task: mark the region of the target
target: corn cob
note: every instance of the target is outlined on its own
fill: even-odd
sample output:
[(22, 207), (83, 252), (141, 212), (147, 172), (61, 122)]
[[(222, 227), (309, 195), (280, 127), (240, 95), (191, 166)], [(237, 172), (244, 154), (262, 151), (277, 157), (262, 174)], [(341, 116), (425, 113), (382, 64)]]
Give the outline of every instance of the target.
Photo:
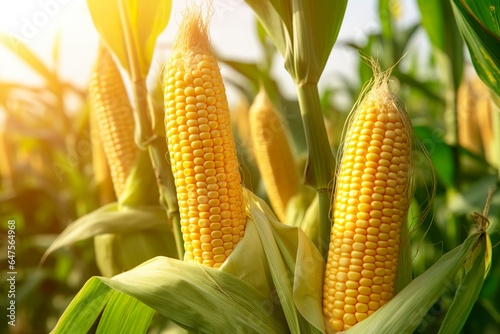
[(120, 73), (111, 55), (104, 47), (100, 47), (97, 60), (91, 75), (90, 85), (89, 89), (91, 108), (95, 115), (107, 160), (111, 170), (111, 174), (116, 195), (119, 198), (124, 189), (127, 178), (139, 153), (134, 141), (134, 121), (132, 108)]
[(249, 159), (253, 160), (251, 144), (251, 138), (249, 124), (249, 108), (250, 108), (248, 99), (245, 97), (243, 97), (238, 100), (232, 112), (233, 117), (232, 120), (233, 125), (236, 129), (236, 134), (241, 144), (246, 150), (245, 154), (247, 154)]
[(481, 146), (476, 107), (477, 101), (476, 93), (471, 80), (463, 80), (457, 92), (457, 101), (456, 105), (457, 111), (457, 117), (459, 141), (460, 145), (470, 151), (476, 154), (481, 154)]
[(480, 131), (478, 131), (481, 138), (483, 152), (487, 162), (494, 164), (495, 157), (497, 153), (495, 152), (493, 122), (493, 103), (489, 89), (477, 75), (471, 80), (471, 87), (474, 94), (475, 103), (474, 114), (477, 119), (476, 124)]
[(219, 268), (231, 253), (244, 234), (246, 219), (245, 206), (234, 140), (231, 129), (227, 99), (218, 64), (210, 46), (206, 23), (202, 20), (199, 12), (193, 10), (187, 12), (181, 24), (171, 57), (167, 62), (164, 72), (165, 122), (172, 171), (175, 179), (185, 250), (185, 260)]
[(270, 202), (277, 216), (281, 222), (285, 222), (285, 212), (286, 206), (291, 197), (298, 193), (299, 185), (299, 175), (283, 122), (263, 89), (256, 97), (250, 109), (250, 127), (253, 150), (262, 179), (265, 185)]
[(110, 168), (105, 154), (103, 145), (99, 131), (99, 126), (94, 108), (90, 112), (90, 128), (92, 152), (92, 164), (95, 181), (99, 196), (99, 203), (103, 205), (117, 200), (114, 191)]
[(396, 96), (389, 91), (386, 74), (376, 74), (375, 80), (371, 89), (352, 114), (347, 130), (343, 150), (343, 154), (337, 178), (333, 209), (333, 222), (323, 292), (323, 311), (331, 326), (336, 331), (345, 330), (366, 318), (392, 298), (400, 245), (400, 229), (406, 218), (410, 199), (411, 135), (411, 126), (407, 114), (398, 104)]

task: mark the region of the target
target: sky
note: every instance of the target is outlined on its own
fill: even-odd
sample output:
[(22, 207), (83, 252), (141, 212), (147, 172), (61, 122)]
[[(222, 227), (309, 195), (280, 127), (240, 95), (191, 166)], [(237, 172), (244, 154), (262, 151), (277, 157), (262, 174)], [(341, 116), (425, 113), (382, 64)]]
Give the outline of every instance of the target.
[[(52, 56), (53, 45), (58, 37), (60, 41), (60, 60), (59, 69), (62, 77), (81, 87), (85, 86), (96, 54), (98, 38), (84, 0), (24, 0), (20, 1), (0, 0), (0, 33), (18, 37), (44, 61), (52, 67), (54, 63)], [(227, 58), (244, 61), (253, 61), (262, 56), (255, 31), (255, 19), (253, 13), (243, 0), (213, 0), (215, 10), (211, 26), (211, 38), (214, 49)], [(349, 0), (341, 30), (337, 41), (348, 41), (363, 42), (369, 32), (377, 31), (379, 27), (376, 10), (378, 0)], [(336, 46), (331, 54), (320, 82), (320, 87), (334, 84), (340, 73), (354, 80), (359, 56), (352, 50)], [(8, 50), (0, 45), (0, 81), (13, 81), (31, 84), (41, 84), (41, 80)], [(166, 57), (182, 16), (182, 11), (187, 2), (179, 0), (173, 0), (172, 16), (167, 27), (158, 39), (151, 70), (153, 74), (158, 73), (162, 63)], [(295, 94), (292, 80), (284, 69), (281, 59), (278, 55), (274, 69), (275, 76), (280, 82), (285, 94), (291, 97)], [(403, 15), (399, 23), (406, 26), (420, 20), (415, 0), (401, 0), (402, 11)], [(223, 77), (231, 75), (230, 70), (222, 66)], [(232, 93), (229, 86), (228, 95), (231, 104)]]

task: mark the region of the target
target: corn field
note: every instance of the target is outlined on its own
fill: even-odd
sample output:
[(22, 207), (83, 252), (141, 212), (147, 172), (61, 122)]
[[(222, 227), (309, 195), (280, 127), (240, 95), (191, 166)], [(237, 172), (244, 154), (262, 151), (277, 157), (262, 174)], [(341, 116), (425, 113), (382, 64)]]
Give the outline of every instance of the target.
[[(277, 333), (397, 333), (500, 333), (500, 191), (496, 191), (500, 177), (500, 0), (373, 0), (375, 29), (365, 29), (363, 38), (340, 38), (351, 28), (360, 0), (247, 0), (243, 1), (87, 0), (80, 4), (93, 29), (71, 39), (93, 37), (96, 50), (77, 49), (92, 63), (82, 81), (69, 79), (60, 66), (67, 54), (58, 34), (48, 60), (36, 53), (27, 34), (47, 34), (49, 17), (69, 15), (64, 0), (45, 0), (30, 20), (23, 16), (22, 37), (10, 32), (0, 32), (0, 51), (9, 54), (39, 81), (29, 85), (21, 71), (12, 79), (1, 74), (11, 65), (4, 61), (0, 67), (0, 185), (2, 298), (1, 333)], [(251, 13), (254, 41), (259, 55), (250, 61), (228, 56), (227, 50), (242, 40), (215, 46), (216, 28), (238, 8)], [(418, 20), (405, 22), (410, 2)], [(169, 29), (175, 36), (167, 43), (159, 42)], [(351, 72), (347, 75), (330, 71), (332, 65)], [(243, 30), (228, 31), (226, 36), (243, 36)], [(82, 72), (79, 64), (70, 73)]]

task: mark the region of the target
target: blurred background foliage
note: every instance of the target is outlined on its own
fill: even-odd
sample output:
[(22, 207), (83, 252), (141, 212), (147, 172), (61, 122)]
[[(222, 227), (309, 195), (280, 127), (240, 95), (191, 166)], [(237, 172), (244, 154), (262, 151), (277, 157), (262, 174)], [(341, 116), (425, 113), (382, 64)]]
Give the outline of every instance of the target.
[[(430, 157), (431, 165), (422, 150), (415, 151), (416, 191), (409, 219), (412, 235), (414, 277), (421, 274), (443, 254), (463, 242), (473, 225), (471, 215), (474, 211), (481, 212), (490, 186), (498, 185), (499, 153), (492, 148), (494, 135), (492, 124), (493, 113), (498, 111), (486, 86), (477, 78), (454, 18), (450, 1), (417, 1), (420, 10), (423, 18), (419, 23), (403, 28), (397, 23), (401, 16), (401, 2), (392, 0), (378, 0), (379, 31), (370, 32), (364, 42), (340, 40), (334, 47), (352, 50), (351, 56), (376, 57), (384, 70), (394, 65), (392, 80), (393, 87), (410, 113), (415, 133)], [(3, 114), (0, 132), (0, 210), (3, 221), (16, 219), (17, 305), (17, 326), (9, 329), (5, 320), (0, 323), (0, 331), (14, 333), (46, 333), (51, 329), (67, 305), (89, 277), (99, 274), (94, 261), (92, 241), (85, 241), (52, 254), (41, 266), (39, 262), (44, 252), (55, 238), (69, 223), (100, 206), (100, 193), (92, 168), (92, 132), (89, 125), (87, 92), (60, 78), (58, 67), (60, 50), (57, 40), (53, 48), (53, 66), (49, 67), (29, 49), (6, 38), (0, 38), (1, 46), (10, 49), (33, 71), (43, 79), (43, 85), (27, 86), (21, 82), (5, 82), (0, 77), (0, 108)], [(262, 49), (262, 58), (255, 62), (246, 62), (220, 57), (222, 63), (233, 70), (232, 75), (225, 78), (227, 84), (240, 92), (240, 99), (233, 107), (233, 124), (244, 183), (260, 197), (266, 199), (266, 192), (259, 175), (249, 137), (248, 108), (261, 86), (265, 87), (272, 101), (285, 120), (299, 169), (305, 165), (305, 137), (297, 101), (285, 96), (282, 86), (273, 73), (277, 51), (256, 19), (255, 32)], [(463, 329), (463, 333), (497, 333), (500, 326), (500, 266), (496, 265), (500, 256), (498, 225), (500, 216), (500, 191), (496, 191), (491, 205), (489, 229), (493, 246), (493, 265), (471, 314)], [(344, 85), (328, 86), (321, 88), (321, 101), (332, 150), (336, 154), (340, 145), (342, 132), (348, 113), (372, 75), (370, 67), (361, 60), (357, 69), (358, 80), (344, 80)], [(457, 288), (451, 285), (448, 292), (432, 307), (416, 333), (436, 333)], [(428, 39), (433, 50), (424, 57), (415, 51), (417, 39)], [(161, 87), (156, 87), (152, 94), (158, 107), (162, 105)], [(4, 274), (7, 270), (6, 251), (0, 253), (0, 268)], [(1, 298), (0, 307), (5, 311), (7, 299)], [(2, 224), (2, 245), (6, 225)]]

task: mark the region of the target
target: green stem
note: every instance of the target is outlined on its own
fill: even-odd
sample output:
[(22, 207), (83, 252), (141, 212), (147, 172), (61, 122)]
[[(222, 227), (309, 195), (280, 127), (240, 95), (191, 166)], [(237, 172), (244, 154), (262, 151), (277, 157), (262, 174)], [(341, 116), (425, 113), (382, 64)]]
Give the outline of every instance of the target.
[(124, 37), (127, 50), (127, 57), (132, 88), (133, 96), (132, 95), (135, 126), (135, 139), (137, 146), (143, 150), (147, 148), (150, 154), (151, 160), (157, 179), (160, 195), (160, 202), (164, 207), (173, 230), (179, 259), (183, 259), (184, 254), (182, 234), (180, 224), (180, 216), (177, 202), (175, 185), (172, 173), (170, 168), (166, 168), (166, 156), (168, 152), (165, 138), (154, 133), (152, 124), (156, 117), (147, 89), (145, 78), (141, 72), (140, 66), (137, 55), (138, 54), (130, 22), (130, 16), (124, 3), (124, 0), (120, 0), (119, 5), (120, 19), (123, 30), (122, 32)]
[(314, 188), (318, 193), (320, 201), (319, 210), (319, 225), (318, 234), (320, 250), (325, 258), (328, 248), (331, 222), (328, 216), (331, 203), (330, 198), (335, 170), (335, 161), (329, 143), (323, 116), (321, 109), (318, 88), (316, 83), (296, 83), (299, 103), (304, 126), (308, 151), (305, 174), (306, 182)]
[(127, 59), (133, 92), (134, 114), (134, 120), (136, 125), (134, 134), (136, 145), (142, 150), (146, 149), (148, 142), (153, 137), (152, 129), (150, 123), (148, 109), (148, 96), (145, 78), (141, 72), (140, 66), (137, 55), (138, 53), (130, 22), (130, 16), (125, 5), (123, 0), (119, 0), (119, 10), (121, 25), (123, 29), (122, 33), (125, 41), (127, 52)]
[(457, 81), (454, 76), (452, 60), (445, 54), (439, 51), (436, 55), (438, 63), (440, 64), (444, 71), (444, 81), (445, 85), (444, 98), (445, 105), (444, 106), (444, 114), (443, 114), (445, 125), (445, 142), (451, 147), (453, 160), (453, 164), (455, 167), (453, 178), (453, 185), (458, 188), (463, 181), (460, 177), (460, 156), (458, 132), (458, 124), (456, 102), (456, 95), (458, 90)]

